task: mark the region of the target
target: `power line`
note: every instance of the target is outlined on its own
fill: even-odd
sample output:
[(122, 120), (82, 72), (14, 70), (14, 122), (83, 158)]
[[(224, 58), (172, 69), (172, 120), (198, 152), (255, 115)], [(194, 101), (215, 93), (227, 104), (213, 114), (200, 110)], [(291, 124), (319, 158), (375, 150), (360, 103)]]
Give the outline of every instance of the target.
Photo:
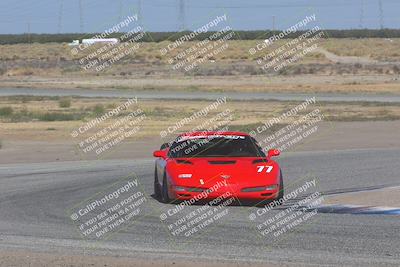
[[(285, 7), (289, 8), (306, 7), (327, 7), (350, 6), (354, 6), (354, 3), (349, 2), (347, 3), (317, 3), (312, 5), (303, 3), (296, 4), (292, 3), (288, 4), (261, 4), (251, 5), (247, 3), (244, 5), (215, 5), (217, 4), (211, 5), (201, 5), (185, 4), (185, 8), (192, 9), (198, 9), (203, 8), (207, 9), (211, 8), (236, 9), (242, 9), (265, 8), (274, 8)], [(172, 8), (176, 6), (172, 4), (157, 4), (147, 3), (145, 4), (149, 6), (160, 7), (170, 7)]]

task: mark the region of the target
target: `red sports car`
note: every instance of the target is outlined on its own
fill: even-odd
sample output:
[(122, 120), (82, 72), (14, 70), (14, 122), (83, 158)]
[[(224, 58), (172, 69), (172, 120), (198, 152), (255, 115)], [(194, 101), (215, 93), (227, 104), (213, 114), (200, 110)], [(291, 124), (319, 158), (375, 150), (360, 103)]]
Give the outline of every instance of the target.
[(229, 192), (231, 196), (239, 200), (262, 201), (279, 199), (284, 196), (282, 174), (278, 163), (270, 159), (280, 154), (279, 150), (269, 150), (267, 157), (254, 138), (245, 133), (239, 132), (191, 132), (179, 135), (173, 142), (161, 145), (161, 149), (152, 153), (157, 158), (155, 166), (154, 194), (165, 203), (180, 200), (202, 199), (209, 200), (217, 198)]

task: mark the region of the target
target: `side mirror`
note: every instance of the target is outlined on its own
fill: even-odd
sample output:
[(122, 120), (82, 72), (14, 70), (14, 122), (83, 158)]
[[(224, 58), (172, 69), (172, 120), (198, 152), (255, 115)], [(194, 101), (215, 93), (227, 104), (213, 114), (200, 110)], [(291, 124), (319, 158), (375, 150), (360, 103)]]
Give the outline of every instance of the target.
[(277, 149), (270, 149), (268, 152), (268, 158), (269, 158), (273, 157), (278, 156), (280, 155), (280, 151)]
[(160, 150), (163, 150), (169, 147), (169, 143), (163, 143), (160, 148)]
[(167, 152), (164, 150), (156, 150), (158, 151), (154, 151), (153, 154), (154, 157), (157, 157), (165, 159), (167, 156)]

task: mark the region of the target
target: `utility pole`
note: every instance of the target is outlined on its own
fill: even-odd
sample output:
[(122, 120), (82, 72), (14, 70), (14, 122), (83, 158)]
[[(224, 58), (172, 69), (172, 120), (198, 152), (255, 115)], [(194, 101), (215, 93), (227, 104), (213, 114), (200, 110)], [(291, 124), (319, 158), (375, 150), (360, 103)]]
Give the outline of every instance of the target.
[(179, 7), (178, 24), (179, 22), (178, 30), (181, 31), (185, 30), (186, 26), (185, 25), (185, 7), (184, 0), (179, 0)]
[(119, 22), (122, 20), (123, 6), (122, 0), (119, 0), (119, 14), (118, 19), (119, 17)]
[(31, 43), (31, 25), (30, 18), (27, 23), (27, 30), (28, 38), (28, 42)]
[(363, 22), (364, 20), (364, 0), (360, 0), (360, 4), (361, 4), (360, 8), (360, 12), (359, 27), (360, 29), (364, 28)]
[(384, 18), (383, 9), (382, 0), (379, 0), (379, 5), (380, 21), (380, 28), (383, 29), (384, 27)]
[(138, 24), (139, 26), (143, 27), (142, 12), (142, 2), (141, 0), (137, 0), (137, 8)]
[(79, 1), (78, 5), (79, 3), (79, 12), (80, 28), (80, 32), (83, 33), (84, 29), (83, 14), (82, 0), (77, 0)]
[(59, 16), (58, 19), (58, 33), (60, 33), (62, 29), (62, 24), (63, 8), (63, 0), (60, 0)]
[(276, 19), (274, 14), (272, 17), (272, 31), (275, 31), (275, 19)]

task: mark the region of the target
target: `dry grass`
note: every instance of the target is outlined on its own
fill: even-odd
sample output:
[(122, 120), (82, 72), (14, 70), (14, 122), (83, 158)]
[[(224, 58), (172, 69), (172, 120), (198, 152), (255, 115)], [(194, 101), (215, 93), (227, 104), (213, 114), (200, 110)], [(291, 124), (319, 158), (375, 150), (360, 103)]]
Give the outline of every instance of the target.
[(13, 77), (4, 78), (1, 82), (0, 87), (7, 88), (47, 88), (51, 89), (55, 88), (76, 89), (102, 89), (160, 91), (176, 91), (189, 92), (198, 91), (221, 92), (268, 92), (291, 93), (341, 93), (345, 94), (350, 93), (387, 93), (400, 94), (400, 79), (393, 75), (361, 75), (347, 74), (345, 75), (311, 75), (277, 76), (272, 77), (264, 76), (250, 76), (246, 75), (224, 76), (192, 77), (156, 77), (152, 76), (146, 77), (136, 76), (132, 76), (128, 78), (115, 76), (115, 77), (106, 76), (92, 77), (88, 78), (64, 75), (57, 77), (45, 77), (41, 76), (27, 77), (21, 77), (17, 79)]
[[(395, 64), (337, 64), (329, 61), (322, 53), (309, 53), (302, 59), (278, 73), (274, 72), (264, 72), (255, 60), (259, 55), (250, 56), (249, 48), (254, 47), (258, 41), (228, 41), (229, 48), (215, 56), (214, 61), (207, 60), (194, 71), (187, 72), (173, 70), (171, 66), (167, 63), (168, 57), (161, 57), (159, 50), (169, 43), (165, 41), (160, 43), (140, 43), (141, 47), (133, 54), (129, 55), (108, 68), (104, 72), (86, 71), (82, 69), (77, 60), (99, 47), (93, 47), (85, 50), (83, 54), (74, 57), (71, 53), (71, 49), (68, 45), (52, 43), (46, 44), (30, 44), (4, 45), (0, 46), (0, 87), (61, 88), (66, 88), (158, 90), (207, 91), (284, 92), (308, 93), (312, 92), (367, 93), (400, 93), (400, 68)], [(341, 56), (358, 56), (386, 61), (400, 61), (400, 39), (387, 40), (383, 39), (324, 39), (319, 41), (321, 47)], [(195, 44), (195, 42), (187, 42), (172, 52), (172, 56)], [(283, 44), (284, 40), (267, 49), (269, 51)]]
[[(71, 139), (70, 133), (87, 121), (91, 119), (93, 108), (97, 105), (102, 105), (107, 111), (124, 102), (119, 99), (92, 99), (72, 98), (71, 108), (60, 108), (57, 99), (38, 99), (34, 97), (22, 99), (17, 97), (0, 98), (0, 105), (13, 107), (14, 113), (24, 109), (30, 112), (66, 112), (87, 111), (89, 115), (84, 121), (56, 121), (52, 122), (34, 121), (27, 121), (23, 123), (11, 123), (4, 119), (0, 120), (0, 136), (13, 140), (66, 140)], [(162, 101), (139, 101), (137, 106), (132, 107), (132, 111), (140, 107), (145, 113), (147, 118), (141, 123), (142, 129), (134, 138), (143, 138), (159, 136), (160, 131), (175, 124), (180, 120), (209, 105), (210, 101), (196, 101), (164, 100)], [(226, 109), (230, 109), (233, 115), (232, 129), (248, 131), (268, 120), (279, 115), (298, 104), (298, 102), (266, 101), (252, 101), (251, 103), (243, 101), (233, 101), (221, 106), (218, 110), (213, 111), (207, 116), (207, 120)], [(326, 120), (343, 121), (386, 120), (400, 119), (400, 105), (396, 104), (383, 103), (324, 103), (314, 107), (320, 109)], [(191, 130), (204, 120), (199, 119), (186, 124), (180, 131)], [(114, 123), (116, 118), (113, 118), (101, 125), (105, 127)], [(281, 121), (285, 124), (290, 121)]]
[[(329, 38), (318, 41), (320, 46), (338, 55), (345, 56), (349, 56), (368, 57), (384, 61), (400, 61), (400, 38), (389, 39), (379, 38), (355, 39), (339, 39)], [(71, 55), (71, 48), (66, 44), (53, 43), (41, 44), (33, 44), (1, 45), (0, 54), (0, 60), (19, 60), (66, 61), (80, 58), (93, 52), (101, 46), (94, 46), (82, 52), (76, 56)], [(150, 62), (163, 61), (196, 44), (198, 42), (186, 42), (165, 57), (160, 56), (160, 49), (166, 47), (169, 43), (167, 40), (159, 43), (140, 43), (140, 48), (133, 54), (128, 55), (127, 60), (131, 60), (143, 62)], [(262, 40), (233, 40), (228, 42), (230, 48), (221, 53), (216, 55), (215, 59), (219, 61), (224, 60), (245, 60), (256, 59), (259, 55), (249, 55), (249, 49), (256, 46)], [(307, 54), (305, 58), (309, 60), (314, 59), (320, 62), (324, 57), (317, 53)], [(270, 52), (274, 49), (286, 43), (286, 40), (281, 40), (263, 51)]]
[[(318, 40), (320, 46), (338, 55), (345, 56), (349, 56), (368, 57), (384, 61), (400, 61), (400, 38), (389, 39), (379, 38), (355, 39), (338, 39), (330, 38)], [(54, 61), (67, 61), (77, 59), (89, 54), (102, 46), (93, 46), (75, 56), (72, 55), (71, 48), (66, 44), (53, 43), (41, 44), (36, 43), (34, 44), (1, 45), (0, 54), (0, 60), (31, 60)], [(140, 43), (140, 48), (132, 54), (123, 59), (142, 62), (154, 62), (161, 61), (165, 62), (170, 56), (174, 56), (197, 43), (198, 42), (186, 42), (165, 57), (160, 57), (160, 49), (166, 47), (169, 43), (167, 40), (159, 43)], [(249, 50), (262, 40), (233, 40), (228, 42), (229, 48), (222, 53), (215, 55), (215, 59), (219, 61), (228, 60), (226, 61), (251, 60), (256, 59), (259, 55), (250, 55)], [(323, 62), (323, 55), (316, 53), (306, 54), (305, 59), (309, 61), (314, 61)], [(263, 51), (270, 52), (280, 46), (285, 44), (288, 40), (281, 40)]]
[(327, 39), (321, 41), (321, 46), (325, 48), (329, 51), (335, 54), (342, 56), (349, 56), (366, 57), (382, 61), (393, 61), (400, 62), (400, 39), (398, 38), (389, 39), (381, 38), (368, 38), (366, 39)]
[[(229, 41), (229, 48), (222, 53), (216, 55), (215, 62), (207, 61), (194, 71), (190, 72), (175, 71), (166, 61), (170, 57), (160, 57), (159, 49), (166, 46), (169, 42), (153, 43), (141, 43), (141, 48), (134, 53), (125, 57), (103, 72), (89, 71), (83, 70), (77, 61), (99, 48), (95, 46), (87, 49), (76, 57), (72, 56), (70, 47), (64, 44), (30, 44), (7, 45), (0, 46), (0, 58), (5, 65), (9, 64), (13, 66), (0, 71), (0, 78), (5, 86), (12, 86), (17, 87), (25, 85), (35, 87), (59, 87), (57, 83), (66, 88), (100, 88), (105, 86), (112, 88), (141, 89), (139, 88), (153, 89), (173, 87), (180, 87), (181, 80), (195, 80), (198, 76), (203, 84), (199, 86), (196, 84), (184, 86), (185, 90), (192, 86), (204, 90), (223, 90), (227, 88), (242, 90), (257, 91), (269, 91), (263, 85), (267, 86), (264, 78), (273, 79), (278, 76), (278, 84), (287, 80), (292, 76), (309, 75), (317, 77), (336, 76), (336, 80), (342, 80), (342, 76), (349, 75), (354, 78), (348, 81), (347, 84), (365, 84), (364, 77), (373, 75), (386, 76), (383, 83), (398, 83), (393, 80), (393, 76), (400, 74), (400, 70), (396, 65), (362, 66), (357, 66), (341, 64), (335, 64), (326, 59), (323, 54), (315, 53), (306, 54), (304, 58), (280, 72), (265, 73), (255, 61), (259, 55), (251, 56), (247, 50), (256, 45), (257, 41)], [(320, 40), (321, 46), (340, 55), (353, 55), (352, 50), (361, 56), (370, 57), (372, 50), (376, 56), (383, 57), (389, 61), (395, 60), (400, 50), (398, 39), (392, 42), (379, 39), (354, 40), (350, 39)], [(172, 52), (172, 56), (195, 44), (195, 42), (187, 42)], [(211, 81), (215, 78), (219, 81), (226, 81), (222, 85), (216, 82), (205, 84), (204, 76)], [(280, 41), (266, 50), (264, 54), (281, 45), (287, 41)], [(238, 86), (232, 86), (231, 77), (235, 76), (235, 82), (239, 82)], [(308, 84), (310, 80), (308, 76), (306, 81), (297, 82), (292, 84)], [(167, 79), (176, 80), (175, 84), (168, 84)], [(288, 88), (288, 91), (297, 91), (301, 88)], [(104, 85), (103, 79), (110, 80), (109, 84)], [(145, 78), (145, 83), (136, 81), (141, 78)], [(312, 88), (318, 91), (325, 88)], [(245, 85), (240, 83), (240, 80), (244, 80)], [(253, 80), (262, 81), (257, 84)], [(345, 88), (338, 91), (344, 91), (349, 88)], [(277, 88), (277, 92), (283, 88)]]

